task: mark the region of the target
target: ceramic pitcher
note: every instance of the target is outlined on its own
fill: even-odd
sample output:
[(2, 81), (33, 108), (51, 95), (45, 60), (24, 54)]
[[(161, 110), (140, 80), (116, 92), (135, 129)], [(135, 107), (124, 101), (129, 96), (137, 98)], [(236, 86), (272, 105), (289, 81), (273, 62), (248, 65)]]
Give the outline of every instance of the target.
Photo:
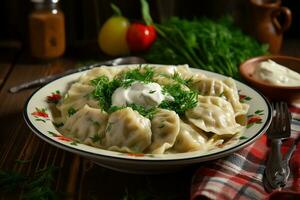
[[(283, 33), (290, 27), (292, 19), (292, 15), (290, 10), (286, 7), (281, 6), (281, 0), (249, 0), (251, 12), (250, 22), (251, 20), (249, 32), (260, 42), (269, 44), (269, 51), (274, 54), (279, 53), (282, 43)], [(280, 15), (283, 19), (281, 22), (279, 19)]]

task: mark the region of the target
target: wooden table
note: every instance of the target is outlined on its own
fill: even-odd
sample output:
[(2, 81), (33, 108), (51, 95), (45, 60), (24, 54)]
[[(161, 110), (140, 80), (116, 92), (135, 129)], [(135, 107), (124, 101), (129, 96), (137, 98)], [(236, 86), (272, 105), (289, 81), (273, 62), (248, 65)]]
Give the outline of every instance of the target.
[[(57, 192), (62, 197), (69, 199), (121, 199), (125, 197), (134, 197), (137, 199), (146, 195), (151, 199), (188, 199), (191, 179), (195, 171), (201, 164), (198, 164), (174, 173), (155, 175), (136, 175), (123, 173), (110, 170), (96, 165), (90, 161), (74, 154), (59, 149), (39, 139), (26, 125), (23, 119), (22, 114), (23, 107), (26, 100), (35, 89), (30, 89), (14, 94), (9, 93), (8, 89), (25, 81), (28, 81), (51, 74), (59, 73), (75, 65), (78, 61), (73, 58), (71, 59), (63, 58), (42, 63), (39, 63), (28, 60), (25, 52), (17, 48), (8, 50), (0, 51), (0, 124), (1, 129), (0, 136), (0, 166), (1, 172), (16, 172), (31, 177), (31, 182), (40, 177), (40, 170), (53, 169), (50, 174), (53, 176), (53, 181), (50, 181), (49, 185), (52, 190)], [(9, 192), (5, 192), (1, 188), (0, 195), (1, 199), (17, 199), (36, 193), (30, 193), (35, 188), (26, 186), (24, 191), (17, 188)], [(286, 42), (283, 47), (283, 53), (300, 57), (299, 40)], [(37, 188), (39, 189), (44, 185), (42, 180)], [(51, 168), (52, 165), (55, 169)]]

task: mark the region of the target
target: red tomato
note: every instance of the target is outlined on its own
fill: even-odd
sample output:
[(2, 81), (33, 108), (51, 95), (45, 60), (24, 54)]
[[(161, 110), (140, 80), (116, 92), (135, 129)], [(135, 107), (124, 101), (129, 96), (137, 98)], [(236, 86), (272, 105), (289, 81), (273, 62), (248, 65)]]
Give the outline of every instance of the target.
[(132, 23), (129, 27), (127, 31), (126, 38), (128, 46), (131, 51), (144, 51), (150, 48), (157, 36), (155, 28), (151, 25), (147, 25), (140, 23)]

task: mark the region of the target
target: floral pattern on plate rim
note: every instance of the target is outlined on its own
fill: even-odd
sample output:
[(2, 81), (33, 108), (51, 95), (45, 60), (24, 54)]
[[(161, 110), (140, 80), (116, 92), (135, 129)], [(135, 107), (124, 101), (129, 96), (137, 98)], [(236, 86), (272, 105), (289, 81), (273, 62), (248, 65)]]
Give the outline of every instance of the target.
[(46, 123), (47, 120), (49, 120), (49, 116), (46, 111), (48, 109), (44, 108), (38, 108), (36, 107), (34, 112), (31, 113), (31, 114), (35, 119), (35, 121), (39, 121), (45, 123)]

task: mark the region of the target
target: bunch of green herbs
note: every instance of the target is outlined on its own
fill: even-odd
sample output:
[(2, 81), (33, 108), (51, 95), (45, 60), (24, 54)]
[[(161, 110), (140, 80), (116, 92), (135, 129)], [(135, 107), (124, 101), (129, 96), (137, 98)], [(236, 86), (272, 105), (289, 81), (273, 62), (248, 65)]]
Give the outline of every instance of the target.
[(180, 19), (176, 17), (173, 17), (161, 24), (156, 24), (156, 29), (159, 35), (159, 36), (149, 51), (144, 54), (144, 57), (148, 62), (166, 64), (188, 64), (192, 67), (211, 71), (239, 79), (238, 67), (240, 63), (251, 57), (267, 54), (267, 45), (259, 44), (257, 41), (243, 33), (239, 28), (235, 26), (231, 17), (226, 16), (216, 21), (206, 18), (190, 20)]

